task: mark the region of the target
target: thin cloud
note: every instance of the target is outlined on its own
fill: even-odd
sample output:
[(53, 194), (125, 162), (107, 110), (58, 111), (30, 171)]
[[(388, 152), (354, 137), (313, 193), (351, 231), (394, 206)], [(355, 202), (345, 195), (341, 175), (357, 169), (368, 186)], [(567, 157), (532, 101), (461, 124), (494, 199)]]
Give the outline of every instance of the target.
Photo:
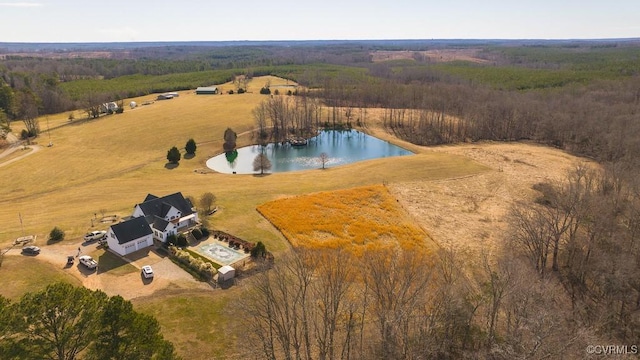
[(0, 2), (0, 6), (7, 7), (19, 7), (23, 8), (34, 7), (39, 7), (44, 5), (42, 3), (38, 3), (18, 2)]

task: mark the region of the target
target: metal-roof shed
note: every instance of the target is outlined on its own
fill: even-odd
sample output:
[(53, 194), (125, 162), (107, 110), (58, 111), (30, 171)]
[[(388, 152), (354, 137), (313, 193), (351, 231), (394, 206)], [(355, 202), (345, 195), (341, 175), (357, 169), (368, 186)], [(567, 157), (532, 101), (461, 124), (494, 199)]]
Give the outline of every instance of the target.
[(209, 86), (211, 87), (198, 87), (196, 90), (196, 94), (202, 94), (206, 95), (217, 94), (218, 92), (218, 88), (214, 86)]

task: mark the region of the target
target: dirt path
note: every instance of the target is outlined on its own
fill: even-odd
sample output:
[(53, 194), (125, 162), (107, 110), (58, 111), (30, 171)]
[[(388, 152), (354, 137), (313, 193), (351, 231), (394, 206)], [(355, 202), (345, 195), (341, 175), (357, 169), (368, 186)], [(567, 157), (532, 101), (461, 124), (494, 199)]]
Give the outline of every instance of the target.
[[(0, 161), (5, 157), (8, 156), (18, 150), (22, 149), (21, 143), (17, 137), (12, 133), (7, 133), (7, 141), (9, 142), (10, 146), (6, 149), (0, 153)], [(0, 163), (0, 167), (5, 166), (12, 163), (20, 160), (41, 150), (41, 146), (37, 145), (27, 145), (23, 147), (32, 149), (28, 153)]]
[(507, 228), (505, 218), (512, 204), (518, 201), (534, 199), (537, 192), (531, 188), (534, 184), (549, 180), (560, 180), (564, 178), (568, 170), (583, 160), (556, 149), (536, 145), (520, 143), (482, 143), (476, 144), (436, 147), (431, 150), (466, 156), (492, 168), (493, 171), (469, 177), (428, 182), (415, 182), (390, 185), (391, 190), (405, 208), (414, 216), (417, 221), (441, 246), (469, 255), (469, 259), (479, 259), (479, 254), (494, 252), (504, 240), (504, 233)]

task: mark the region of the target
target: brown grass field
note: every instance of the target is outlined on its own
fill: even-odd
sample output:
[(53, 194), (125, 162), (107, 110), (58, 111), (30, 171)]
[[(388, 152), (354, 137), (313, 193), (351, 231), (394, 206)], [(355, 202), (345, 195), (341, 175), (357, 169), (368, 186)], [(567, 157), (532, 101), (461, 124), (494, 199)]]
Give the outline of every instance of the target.
[[(318, 193), (329, 199), (339, 198), (342, 190), (386, 184), (385, 204), (392, 203), (396, 210), (366, 216), (401, 216), (406, 223), (424, 229), (439, 246), (451, 247), (473, 255), (500, 242), (505, 225), (502, 217), (512, 202), (533, 196), (531, 185), (545, 178), (559, 179), (577, 160), (561, 151), (527, 144), (472, 144), (431, 148), (419, 147), (400, 141), (382, 130), (373, 110), (367, 121), (367, 132), (414, 151), (416, 155), (393, 158), (384, 158), (331, 168), (260, 176), (219, 174), (203, 170), (207, 159), (221, 152), (223, 131), (229, 126), (240, 134), (254, 128), (252, 109), (266, 98), (257, 91), (269, 80), (273, 87), (286, 81), (273, 77), (253, 79), (247, 94), (196, 96), (193, 91), (180, 91), (180, 97), (88, 121), (80, 111), (75, 112), (75, 120), (69, 122), (67, 113), (47, 117), (53, 147), (48, 147), (47, 118), (41, 119), (41, 128), (45, 131), (38, 140), (43, 147), (30, 155), (0, 168), (0, 248), (5, 248), (24, 233), (36, 235), (43, 254), (33, 257), (21, 257), (18, 250), (11, 250), (0, 269), (0, 294), (15, 299), (25, 292), (36, 290), (53, 281), (61, 280), (107, 290), (132, 300), (137, 310), (157, 316), (166, 338), (174, 343), (180, 355), (193, 359), (233, 358), (234, 349), (243, 346), (241, 329), (235, 320), (243, 314), (233, 306), (235, 298), (242, 296), (243, 285), (226, 290), (216, 290), (193, 283), (183, 285), (177, 277), (156, 278), (151, 286), (141, 290), (138, 270), (130, 265), (113, 265), (115, 269), (103, 273), (86, 275), (62, 269), (63, 258), (58, 255), (76, 248), (87, 230), (106, 229), (108, 224), (91, 227), (91, 220), (104, 209), (107, 214), (130, 215), (134, 206), (149, 193), (164, 195), (179, 191), (197, 198), (206, 191), (216, 194), (219, 211), (209, 219), (212, 228), (227, 232), (249, 241), (262, 241), (276, 256), (290, 247), (281, 233), (255, 209), (261, 204)], [(178, 168), (166, 168), (166, 153), (171, 146), (182, 148), (190, 137), (199, 144), (195, 158), (181, 160)], [(367, 196), (346, 203), (339, 218), (367, 207)], [(66, 232), (65, 241), (54, 245), (46, 245), (47, 234), (56, 225)], [(241, 145), (252, 143), (249, 135), (240, 135), (237, 142)], [(138, 104), (154, 100), (155, 95), (134, 99)], [(20, 133), (19, 123), (14, 123), (13, 133)], [(221, 88), (233, 88), (230, 83)]]
[(272, 201), (261, 205), (257, 208), (289, 241), (293, 246), (311, 249), (346, 249), (357, 255), (361, 255), (366, 250), (401, 247), (410, 249), (419, 248), (433, 250), (437, 246), (429, 237), (402, 208), (384, 185), (373, 185), (349, 189), (303, 195)]

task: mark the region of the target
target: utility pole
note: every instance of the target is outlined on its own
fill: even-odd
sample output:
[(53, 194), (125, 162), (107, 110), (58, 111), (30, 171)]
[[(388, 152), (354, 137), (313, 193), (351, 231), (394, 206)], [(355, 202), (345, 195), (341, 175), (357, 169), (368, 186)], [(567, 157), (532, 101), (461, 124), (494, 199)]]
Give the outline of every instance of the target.
[(19, 217), (21, 226), (22, 235), (24, 238), (25, 234), (24, 233), (23, 222), (22, 218), (21, 213), (19, 213)]

